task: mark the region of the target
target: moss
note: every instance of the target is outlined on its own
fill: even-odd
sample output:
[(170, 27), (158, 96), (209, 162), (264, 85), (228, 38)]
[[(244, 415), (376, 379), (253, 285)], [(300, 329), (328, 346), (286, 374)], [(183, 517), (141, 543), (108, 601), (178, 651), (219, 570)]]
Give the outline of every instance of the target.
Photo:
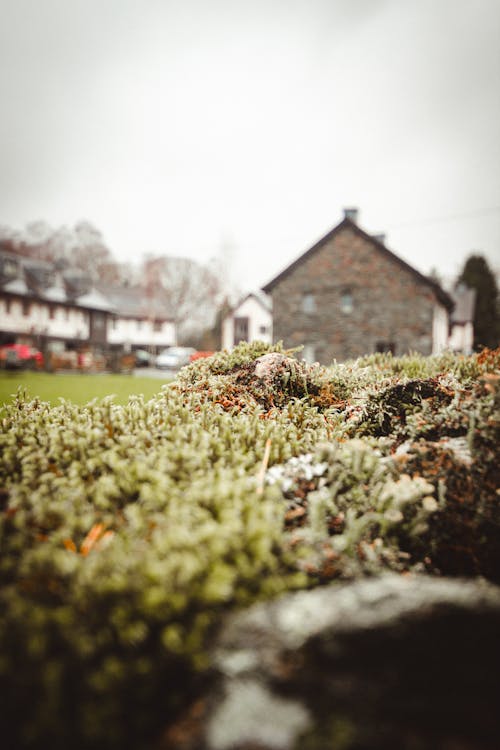
[[(207, 675), (207, 645), (227, 610), (291, 589), (315, 585), (327, 580), (423, 567), (436, 573), (465, 572), (493, 577), (498, 569), (498, 353), (490, 352), (468, 358), (377, 357), (327, 368), (310, 367), (278, 346), (244, 345), (191, 365), (149, 402), (135, 396), (123, 407), (106, 398), (80, 407), (64, 401), (57, 407), (20, 395), (4, 412), (0, 442), (0, 687), (4, 700), (0, 731), (16, 747), (143, 747), (180, 711)], [(468, 551), (455, 565), (450, 549), (454, 538)]]
[(336, 400), (334, 392), (327, 380), (325, 367), (311, 366), (290, 356), (297, 350), (284, 351), (280, 343), (272, 347), (258, 342), (250, 345), (242, 343), (231, 352), (222, 352), (204, 360), (200, 366), (193, 365), (185, 369), (180, 375), (178, 384), (174, 385), (175, 389), (182, 393), (197, 393), (204, 399), (219, 405), (228, 410), (234, 409), (239, 410), (259, 406), (266, 410), (285, 407), (292, 399), (304, 399), (309, 405), (324, 408), (330, 407)]

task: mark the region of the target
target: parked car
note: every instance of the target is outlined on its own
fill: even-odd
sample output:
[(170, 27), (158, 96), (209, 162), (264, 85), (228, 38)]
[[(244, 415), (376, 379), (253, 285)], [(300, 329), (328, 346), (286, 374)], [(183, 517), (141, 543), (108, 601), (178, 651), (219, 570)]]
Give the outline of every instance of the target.
[(197, 351), (190, 355), (190, 362), (193, 362), (199, 359), (211, 357), (215, 352), (214, 351), (210, 351), (206, 350), (208, 351)]
[(8, 344), (0, 347), (0, 366), (9, 369), (34, 369), (43, 367), (44, 362), (42, 353), (36, 349), (26, 344)]
[(153, 358), (151, 354), (147, 351), (142, 349), (134, 350), (133, 354), (135, 357), (135, 367), (147, 367), (153, 365)]
[(156, 367), (160, 369), (172, 370), (176, 370), (190, 363), (190, 356), (197, 351), (191, 347), (176, 347), (172, 346), (162, 351), (156, 358)]

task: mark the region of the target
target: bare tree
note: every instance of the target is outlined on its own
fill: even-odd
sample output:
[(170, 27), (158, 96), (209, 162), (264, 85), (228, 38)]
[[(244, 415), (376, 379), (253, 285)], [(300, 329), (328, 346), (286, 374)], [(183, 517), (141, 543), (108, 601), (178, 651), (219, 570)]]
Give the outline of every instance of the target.
[(49, 262), (55, 262), (67, 257), (71, 246), (74, 243), (73, 234), (65, 225), (55, 230), (46, 222), (42, 220), (37, 220), (27, 224), (25, 230), (16, 234), (17, 252), (30, 257)]
[(203, 330), (212, 325), (216, 312), (224, 293), (223, 286), (214, 261), (205, 265), (188, 258), (163, 256), (144, 258), (143, 275), (148, 301), (152, 309), (159, 303), (165, 308), (171, 318), (175, 322), (180, 343), (196, 331)]
[(88, 274), (93, 280), (97, 280), (100, 276), (101, 269), (115, 263), (114, 259), (110, 250), (105, 244), (101, 232), (97, 229), (88, 221), (81, 221), (75, 225), (74, 232), (75, 241), (70, 253), (70, 263)]
[(101, 232), (89, 222), (81, 220), (71, 229), (65, 226), (54, 229), (44, 221), (37, 221), (29, 223), (24, 232), (17, 236), (17, 251), (25, 255), (50, 262), (63, 261), (65, 265), (71, 266), (85, 272), (90, 279), (118, 285), (126, 282), (129, 274), (128, 266), (118, 263), (114, 258), (112, 253), (105, 243)]

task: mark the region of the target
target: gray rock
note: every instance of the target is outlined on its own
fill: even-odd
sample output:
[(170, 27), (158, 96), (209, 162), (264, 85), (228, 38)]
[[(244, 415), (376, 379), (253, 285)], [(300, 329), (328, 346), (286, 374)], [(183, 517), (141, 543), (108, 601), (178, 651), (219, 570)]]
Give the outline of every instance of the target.
[(277, 352), (272, 352), (261, 356), (255, 360), (255, 375), (259, 378), (265, 380), (271, 380), (280, 369), (293, 367), (296, 364), (295, 361)]
[(261, 679), (243, 678), (233, 678), (226, 686), (224, 694), (207, 724), (207, 743), (209, 748), (216, 750), (226, 750), (251, 744), (279, 750), (293, 746), (294, 739), (312, 724), (309, 712), (299, 701), (276, 695)]
[(203, 699), (204, 717), (185, 748), (214, 750), (371, 750), (397, 748), (401, 750), (490, 750), (500, 747), (499, 699), (500, 695), (500, 588), (482, 581), (390, 575), (290, 594), (271, 602), (257, 605), (229, 617), (212, 651), (217, 678), (215, 686)]

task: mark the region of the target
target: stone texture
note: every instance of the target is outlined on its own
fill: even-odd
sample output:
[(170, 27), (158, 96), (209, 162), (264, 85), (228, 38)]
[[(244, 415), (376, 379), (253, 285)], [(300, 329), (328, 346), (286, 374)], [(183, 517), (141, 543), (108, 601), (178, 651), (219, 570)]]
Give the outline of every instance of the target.
[(349, 750), (429, 750), (491, 750), (500, 747), (500, 724), (498, 714), (500, 654), (500, 589), (483, 581), (390, 575), (290, 594), (230, 616), (213, 649), (215, 684), (197, 704), (198, 720), (183, 735), (171, 728), (178, 743), (162, 745), (163, 750), (176, 746), (177, 750)]
[[(433, 310), (436, 300), (432, 288), (377, 247), (376, 243), (366, 239), (351, 228), (345, 227), (282, 278), (272, 290), (274, 341), (284, 341), (285, 348), (306, 344), (314, 346), (315, 358), (322, 364), (330, 364), (334, 359), (341, 360), (358, 357), (376, 350), (377, 342), (394, 342), (397, 356), (414, 350), (426, 355), (431, 353)], [(302, 310), (302, 298), (305, 293), (314, 294), (315, 312), (307, 313)], [(341, 296), (348, 291), (352, 295), (353, 307), (351, 312), (342, 312)]]

